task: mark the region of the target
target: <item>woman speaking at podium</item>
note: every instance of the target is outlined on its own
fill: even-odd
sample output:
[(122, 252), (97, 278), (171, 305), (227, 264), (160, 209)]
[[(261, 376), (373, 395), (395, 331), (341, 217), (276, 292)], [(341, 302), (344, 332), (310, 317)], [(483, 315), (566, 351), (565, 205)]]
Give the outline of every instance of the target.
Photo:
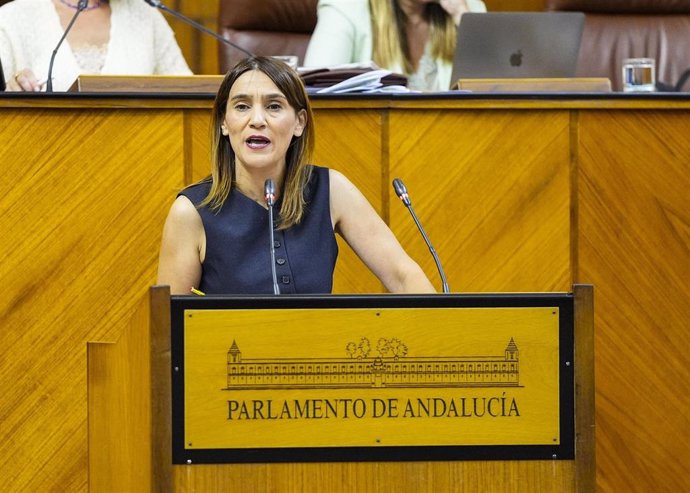
[[(192, 287), (208, 294), (330, 293), (338, 250), (335, 233), (340, 234), (390, 292), (435, 292), (433, 287), (421, 269), (404, 251), (393, 234), (359, 190), (342, 174), (334, 170), (308, 164), (314, 145), (313, 115), (305, 89), (298, 73), (281, 61), (267, 57), (250, 57), (237, 64), (225, 77), (216, 96), (212, 114), (213, 150), (212, 176), (183, 190), (173, 203), (164, 227), (157, 284), (170, 285), (172, 294), (189, 294)], [(272, 226), (270, 220), (274, 198), (276, 215)]]
[[(140, 75), (164, 74), (177, 75), (191, 74), (170, 27), (159, 11), (140, 0), (89, 0), (86, 8), (82, 10), (56, 54), (53, 66), (53, 91), (66, 91), (80, 74)], [(0, 7), (0, 55), (7, 80), (7, 91), (40, 91), (45, 87), (52, 53), (77, 11), (78, 0), (14, 0)]]

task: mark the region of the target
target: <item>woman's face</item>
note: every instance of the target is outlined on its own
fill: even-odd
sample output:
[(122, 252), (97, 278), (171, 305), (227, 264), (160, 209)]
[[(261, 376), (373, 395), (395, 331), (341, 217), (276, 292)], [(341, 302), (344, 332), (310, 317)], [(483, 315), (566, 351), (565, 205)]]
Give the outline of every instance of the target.
[(297, 113), (285, 96), (267, 75), (259, 70), (247, 71), (237, 79), (230, 90), (225, 116), (221, 129), (223, 134), (228, 136), (236, 157), (236, 165), (247, 170), (262, 170), (271, 172), (275, 167), (279, 170), (285, 166), (287, 150), (293, 138), (301, 136), (306, 122), (306, 113), (303, 109)]

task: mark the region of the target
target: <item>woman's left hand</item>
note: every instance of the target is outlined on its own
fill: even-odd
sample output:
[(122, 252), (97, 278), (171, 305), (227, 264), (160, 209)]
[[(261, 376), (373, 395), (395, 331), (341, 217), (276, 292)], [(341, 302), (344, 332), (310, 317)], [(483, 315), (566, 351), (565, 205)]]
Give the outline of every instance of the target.
[(459, 25), (462, 14), (470, 11), (465, 0), (438, 0), (441, 6), (453, 19), (456, 26)]
[(36, 92), (40, 91), (43, 86), (37, 79), (35, 75), (31, 69), (26, 68), (19, 71), (11, 78), (7, 82), (6, 91), (19, 91)]

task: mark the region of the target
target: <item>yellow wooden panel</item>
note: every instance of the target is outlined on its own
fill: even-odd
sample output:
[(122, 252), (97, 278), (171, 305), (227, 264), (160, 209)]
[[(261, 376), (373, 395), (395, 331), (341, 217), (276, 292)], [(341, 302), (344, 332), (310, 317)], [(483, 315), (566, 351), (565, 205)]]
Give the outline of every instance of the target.
[(218, 0), (206, 0), (202, 1), (194, 0), (177, 0), (169, 4), (170, 7), (175, 9), (189, 17), (196, 18), (216, 18), (220, 1)]
[[(573, 491), (573, 463), (546, 461), (495, 461), (491, 462), (473, 461), (461, 461), (449, 462), (439, 461), (435, 462), (381, 462), (258, 464), (176, 466), (173, 469), (174, 491), (184, 492), (199, 491), (228, 491), (240, 484), (245, 491), (288, 493), (350, 492), (367, 493), (437, 493), (441, 492), (470, 493), (482, 492), (489, 493), (521, 492), (532, 493), (561, 493)], [(507, 491), (505, 485), (512, 485)]]
[[(177, 41), (188, 64), (195, 74), (218, 74), (218, 42), (214, 37), (195, 28), (171, 15), (164, 14), (168, 22), (175, 33)], [(207, 0), (201, 1), (181, 0), (177, 2), (166, 4), (169, 8), (177, 11), (214, 32), (218, 32), (217, 16), (219, 0)]]
[[(386, 217), (389, 199), (393, 229), (438, 285), (435, 268), (408, 215), (391, 192), (390, 179), (397, 174), (407, 182), (417, 212), (430, 233), (456, 291), (569, 289), (568, 262), (573, 262), (575, 280), (595, 283), (596, 316), (598, 484), (604, 492), (643, 489), (682, 490), (688, 458), (688, 359), (684, 352), (689, 296), (681, 282), (688, 277), (688, 102), (656, 98), (600, 100), (321, 100), (316, 120), (326, 122), (319, 136), (316, 163), (340, 167), (356, 180), (347, 163), (351, 154), (366, 163), (359, 185)], [(0, 206), (0, 276), (7, 287), (0, 301), (0, 389), (0, 453), (13, 459), (0, 464), (3, 488), (9, 491), (85, 490), (86, 486), (85, 340), (117, 339), (133, 306), (154, 279), (161, 225), (174, 195), (184, 183), (182, 117), (176, 108), (208, 108), (209, 103), (190, 100), (83, 100), (6, 98), (2, 100)], [(553, 462), (530, 462), (500, 466), (488, 463), (365, 464), (238, 466), (221, 473), (210, 466), (196, 469), (176, 467), (177, 484), (198, 486), (197, 492), (239, 483), (251, 490), (286, 488), (299, 492), (304, 478), (323, 492), (371, 478), (371, 490), (452, 491), (459, 483), (469, 491), (493, 491), (499, 475), (509, 478), (518, 489), (552, 470)], [(577, 201), (570, 205), (583, 231), (570, 241), (568, 207), (562, 201), (569, 177), (561, 169), (574, 142), (562, 131), (569, 111), (580, 115), (579, 148), (572, 150), (577, 174)], [(385, 113), (386, 106), (405, 106), (404, 132), (395, 132), (395, 114), (388, 134), (367, 118), (361, 122), (355, 114)], [(550, 491), (565, 491), (567, 479), (556, 471)], [(388, 173), (386, 139), (390, 139), (391, 166), (402, 166)], [(335, 155), (318, 153), (333, 138)], [(451, 197), (446, 180), (462, 186)], [(343, 291), (357, 291), (354, 274)], [(426, 198), (433, 193), (441, 183), (441, 198)], [(329, 113), (340, 112), (345, 128)], [(376, 151), (364, 151), (366, 145), (380, 145)], [(423, 152), (427, 135), (432, 145)], [(407, 138), (418, 144), (411, 150)], [(576, 258), (567, 258), (572, 247)]]
[(195, 29), (183, 22), (170, 16), (166, 16), (166, 19), (175, 33), (176, 40), (189, 67), (193, 73), (197, 74), (201, 73), (198, 61), (199, 56), (198, 51), (197, 33)]
[[(359, 188), (379, 214), (385, 215), (385, 205), (381, 199), (381, 176), (386, 171), (382, 167), (382, 116), (376, 110), (360, 110), (356, 112), (324, 109), (316, 111), (316, 145), (313, 163), (335, 169), (343, 173)], [(375, 293), (382, 292), (383, 288), (377, 279), (352, 251), (338, 235), (339, 254), (334, 279), (334, 293)]]
[[(559, 311), (552, 307), (477, 308), (417, 308), (185, 310), (184, 321), (184, 397), (185, 420), (184, 441), (185, 450), (235, 448), (372, 447), (391, 446), (466, 445), (560, 445), (559, 396)], [(397, 351), (382, 347), (382, 341), (395, 341)], [(314, 326), (329, 337), (314, 338)]]
[(142, 303), (132, 312), (132, 322), (124, 328), (124, 332), (117, 343), (89, 343), (87, 351), (88, 359), (88, 445), (89, 449), (88, 480), (88, 490), (94, 492), (149, 491), (152, 483), (151, 452), (151, 384), (148, 378), (150, 371), (150, 346), (146, 331), (149, 321), (148, 303)]
[(211, 118), (212, 112), (206, 108), (194, 111), (188, 111), (184, 113), (185, 136), (184, 144), (185, 146), (185, 185), (194, 183), (210, 175), (212, 170), (210, 145), (211, 133)]
[(0, 302), (0, 324), (4, 351), (0, 366), (0, 421), (3, 428), (0, 453), (13, 459), (0, 464), (3, 489), (10, 491), (84, 490), (86, 483), (86, 418), (85, 341), (116, 338), (144, 290), (155, 278), (161, 230), (171, 194), (182, 184), (182, 130), (180, 114), (173, 111), (129, 112), (84, 109), (80, 111), (27, 109), (3, 111), (0, 133), (0, 162), (4, 163), (0, 187), (0, 252), (0, 278), (6, 286)]
[(690, 115), (686, 112), (585, 111), (580, 117), (579, 180), (580, 267), (578, 281), (595, 285), (597, 456), (598, 482), (603, 491), (650, 491), (654, 490), (679, 491), (686, 489), (690, 459), (690, 387), (687, 339), (690, 316), (690, 172)]
[[(390, 143), (391, 179), (398, 176), (405, 182), (416, 212), (442, 262), (452, 291), (568, 291), (570, 284), (570, 193), (569, 112), (528, 111), (395, 111), (391, 114)], [(431, 256), (406, 209), (388, 186), (391, 199), (391, 226), (400, 239), (440, 291), (439, 276)]]
[[(213, 37), (202, 33), (198, 31), (197, 44), (196, 65), (198, 73), (203, 74), (218, 74), (220, 71), (218, 57), (219, 47), (221, 43)], [(215, 17), (204, 17), (198, 21), (208, 29), (215, 32), (218, 31), (217, 21)]]
[[(177, 40), (187, 63), (194, 74), (209, 74), (211, 75), (219, 73), (218, 55), (218, 48), (220, 41), (216, 40), (213, 36), (196, 29), (188, 24), (176, 19), (169, 19), (171, 26), (175, 32)], [(210, 21), (202, 18), (193, 19), (208, 29), (215, 32), (217, 28), (215, 19)]]

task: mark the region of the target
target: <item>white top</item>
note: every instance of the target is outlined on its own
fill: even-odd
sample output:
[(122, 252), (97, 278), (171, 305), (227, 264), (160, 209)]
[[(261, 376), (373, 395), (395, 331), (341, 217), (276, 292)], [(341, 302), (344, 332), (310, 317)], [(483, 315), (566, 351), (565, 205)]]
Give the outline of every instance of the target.
[[(183, 57), (172, 30), (160, 12), (142, 0), (111, 0), (111, 26), (109, 42), (100, 73), (114, 75), (148, 75), (155, 74), (188, 75), (192, 73)], [(0, 7), (0, 55), (6, 79), (11, 78), (18, 71), (25, 68), (31, 69), (39, 81), (46, 79), (51, 55), (64, 32), (54, 5), (51, 0), (15, 0)], [(64, 40), (54, 60), (53, 75), (53, 90), (66, 91), (81, 73), (88, 73), (81, 69), (67, 40)]]
[(87, 43), (76, 46), (72, 46), (72, 50), (73, 54), (82, 74), (100, 74), (104, 65), (108, 50), (108, 45), (106, 44), (99, 45)]
[[(318, 21), (307, 50), (304, 63), (304, 67), (324, 67), (352, 63), (366, 63), (372, 61), (373, 47), (370, 10), (368, 0), (319, 0), (317, 9)], [(408, 79), (408, 88), (432, 91), (446, 91), (450, 87), (452, 71), (452, 62), (432, 59), (430, 54), (430, 43), (428, 43), (416, 74), (411, 74)], [(486, 8), (482, 0), (467, 0), (467, 6), (471, 12), (485, 12)], [(391, 67), (380, 67), (399, 73), (404, 73), (401, 65)]]

